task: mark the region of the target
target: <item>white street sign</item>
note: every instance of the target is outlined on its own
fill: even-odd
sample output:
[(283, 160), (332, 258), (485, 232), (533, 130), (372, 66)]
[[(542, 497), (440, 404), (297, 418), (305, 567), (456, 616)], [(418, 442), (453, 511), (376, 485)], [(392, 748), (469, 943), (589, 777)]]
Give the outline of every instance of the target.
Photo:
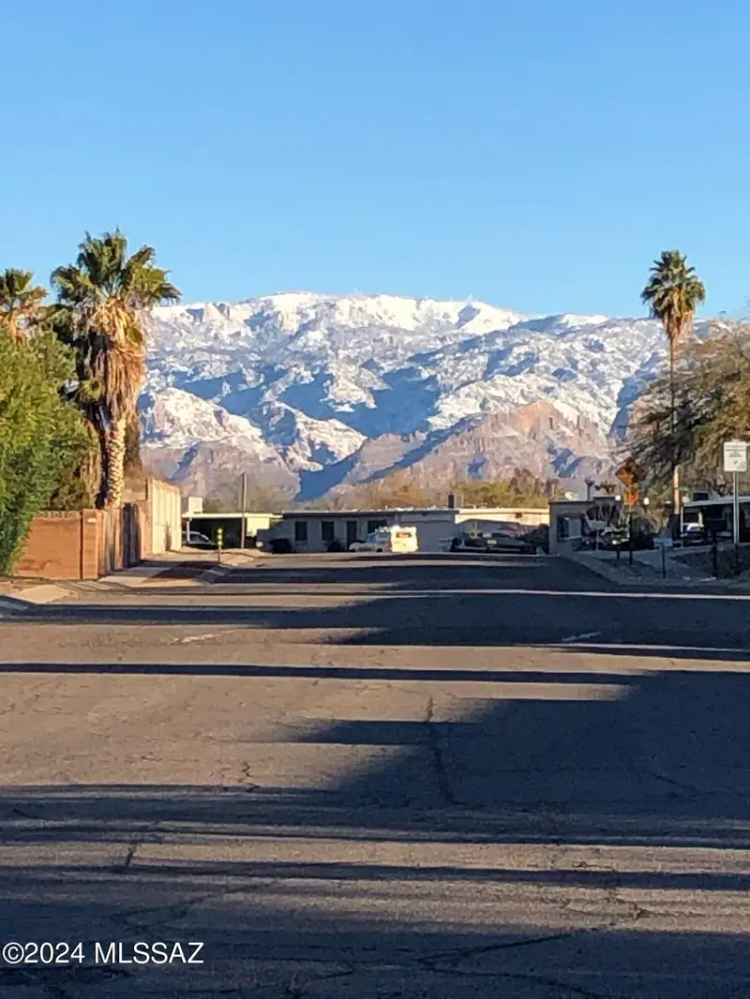
[(723, 463), (725, 472), (747, 472), (747, 450), (748, 446), (747, 442), (734, 440), (724, 442), (723, 449)]

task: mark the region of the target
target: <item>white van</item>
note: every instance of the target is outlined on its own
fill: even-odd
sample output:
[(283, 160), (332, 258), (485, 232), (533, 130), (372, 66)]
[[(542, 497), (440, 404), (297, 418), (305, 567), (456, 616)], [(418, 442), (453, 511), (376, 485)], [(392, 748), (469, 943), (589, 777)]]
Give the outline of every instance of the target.
[(406, 526), (393, 525), (382, 527), (370, 533), (364, 542), (352, 542), (348, 549), (353, 552), (375, 552), (412, 553), (418, 551), (418, 541), (417, 528), (413, 526)]

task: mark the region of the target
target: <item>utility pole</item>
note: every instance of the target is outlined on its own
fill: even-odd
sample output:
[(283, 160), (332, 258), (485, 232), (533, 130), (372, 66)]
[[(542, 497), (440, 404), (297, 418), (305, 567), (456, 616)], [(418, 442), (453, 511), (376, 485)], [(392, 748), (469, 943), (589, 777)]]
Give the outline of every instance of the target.
[(240, 546), (243, 550), (246, 545), (246, 518), (247, 496), (247, 475), (244, 471), (241, 476), (241, 510), (242, 516), (241, 521)]

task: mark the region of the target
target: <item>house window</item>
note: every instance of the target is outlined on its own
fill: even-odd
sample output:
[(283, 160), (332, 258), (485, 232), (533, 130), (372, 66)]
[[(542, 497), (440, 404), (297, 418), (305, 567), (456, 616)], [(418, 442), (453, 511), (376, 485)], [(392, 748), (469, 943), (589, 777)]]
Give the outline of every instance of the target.
[(332, 542), (335, 536), (334, 529), (334, 521), (321, 521), (321, 536), (323, 542)]
[(295, 542), (307, 542), (308, 538), (308, 525), (307, 521), (295, 521), (295, 526), (294, 530)]
[(358, 540), (357, 521), (347, 521), (346, 524), (347, 546), (352, 543)]
[(369, 534), (383, 527), (387, 526), (387, 521), (383, 519), (377, 520), (368, 520), (367, 525), (367, 533)]

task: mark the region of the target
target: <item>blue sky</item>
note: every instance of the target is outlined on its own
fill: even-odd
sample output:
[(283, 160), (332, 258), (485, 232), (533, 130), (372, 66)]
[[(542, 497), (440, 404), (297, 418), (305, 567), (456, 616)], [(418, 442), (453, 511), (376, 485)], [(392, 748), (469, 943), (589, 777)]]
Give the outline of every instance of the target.
[(132, 0), (127, 4), (35, 2), (8, 6), (3, 15), (0, 266), (26, 266), (44, 280), (56, 264), (71, 261), (84, 230), (124, 229), (134, 243), (151, 242), (188, 300), (231, 299), (300, 288), (330, 292), (379, 291), (431, 297), (478, 298), (530, 312), (640, 313), (639, 294), (652, 259), (664, 248), (686, 251), (708, 287), (708, 313), (742, 311), (750, 294), (747, 248), (750, 134), (746, 123), (750, 83), (746, 68), (750, 10), (746, 2), (516, 2), (512, 0), (378, 0), (377, 4), (344, 0), (200, 3)]

